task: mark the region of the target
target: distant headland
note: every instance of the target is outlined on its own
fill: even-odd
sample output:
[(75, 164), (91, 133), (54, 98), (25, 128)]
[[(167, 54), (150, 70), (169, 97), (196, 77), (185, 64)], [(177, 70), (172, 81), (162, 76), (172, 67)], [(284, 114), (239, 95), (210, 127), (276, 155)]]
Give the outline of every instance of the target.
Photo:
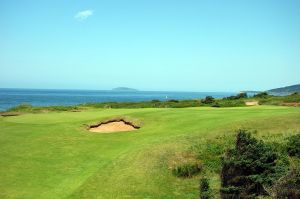
[(300, 92), (300, 84), (298, 84), (296, 85), (289, 86), (278, 88), (273, 89), (266, 91), (269, 93), (289, 93)]
[(139, 90), (131, 88), (125, 87), (116, 87), (118, 88), (113, 88), (112, 91), (137, 91)]
[(249, 94), (257, 94), (262, 92), (266, 92), (273, 95), (286, 95), (297, 92), (300, 92), (300, 84), (296, 84), (298, 85), (294, 85), (283, 87), (277, 88), (264, 91), (241, 91), (241, 92)]

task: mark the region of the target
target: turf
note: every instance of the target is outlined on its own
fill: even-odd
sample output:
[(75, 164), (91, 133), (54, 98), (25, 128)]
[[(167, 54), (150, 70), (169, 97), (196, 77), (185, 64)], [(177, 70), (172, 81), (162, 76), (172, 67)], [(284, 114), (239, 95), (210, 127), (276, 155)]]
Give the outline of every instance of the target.
[[(234, 138), (234, 130), (241, 127), (258, 130), (257, 136), (267, 141), (280, 141), (286, 136), (300, 131), (300, 107), (260, 106), (258, 107), (215, 108), (165, 108), (157, 109), (153, 108), (135, 109), (92, 109), (81, 112), (56, 112), (29, 114), (7, 117), (0, 117), (0, 198), (28, 198), (32, 199), (75, 198), (101, 198), (105, 199), (128, 198), (167, 198), (197, 198), (198, 193), (199, 177), (186, 179), (174, 177), (168, 167), (168, 163), (174, 152), (186, 150), (193, 145), (208, 144), (207, 140), (211, 140), (219, 137)], [(130, 120), (137, 121), (142, 126), (138, 131), (104, 134), (90, 133), (86, 128), (86, 124), (91, 124), (115, 117), (125, 117)], [(219, 186), (219, 179), (217, 173), (211, 173), (210, 180), (215, 191)]]

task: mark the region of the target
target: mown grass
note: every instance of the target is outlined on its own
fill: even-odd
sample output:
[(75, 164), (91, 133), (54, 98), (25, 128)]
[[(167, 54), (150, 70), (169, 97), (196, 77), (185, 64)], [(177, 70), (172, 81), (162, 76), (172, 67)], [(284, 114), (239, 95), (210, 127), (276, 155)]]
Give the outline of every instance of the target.
[[(199, 180), (202, 175), (208, 177), (213, 194), (217, 197), (220, 186), (219, 172), (221, 167), (219, 158), (236, 137), (234, 131), (238, 128), (257, 129), (256, 137), (271, 143), (285, 143), (287, 137), (298, 132), (300, 128), (300, 109), (295, 107), (260, 106), (256, 107), (214, 108), (205, 107), (197, 108), (173, 108), (117, 109), (89, 108), (81, 112), (53, 112), (33, 114), (27, 114), (11, 117), (0, 117), (0, 198), (142, 198), (197, 198), (199, 194)], [(179, 178), (173, 175), (169, 164), (177, 153), (194, 151), (197, 150), (204, 170), (198, 175), (188, 178)], [(96, 123), (102, 120), (117, 117), (131, 118), (140, 122), (141, 127), (138, 131), (124, 133), (102, 134), (91, 133), (86, 130), (85, 125)]]

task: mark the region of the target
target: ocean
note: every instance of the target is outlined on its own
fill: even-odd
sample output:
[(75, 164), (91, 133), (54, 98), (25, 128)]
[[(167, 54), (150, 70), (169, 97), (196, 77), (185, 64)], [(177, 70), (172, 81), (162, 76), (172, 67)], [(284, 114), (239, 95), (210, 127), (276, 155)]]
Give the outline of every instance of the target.
[(33, 105), (34, 106), (42, 106), (65, 105), (73, 105), (86, 103), (93, 102), (129, 102), (140, 101), (161, 100), (161, 101), (166, 100), (175, 99), (179, 100), (186, 99), (200, 99), (206, 96), (212, 96), (216, 98), (220, 98), (231, 95), (235, 95), (238, 93), (230, 92), (181, 92), (159, 91), (122, 91), (100, 90), (69, 90), (47, 89), (14, 89), (0, 88), (0, 111), (4, 111), (10, 108), (24, 103)]

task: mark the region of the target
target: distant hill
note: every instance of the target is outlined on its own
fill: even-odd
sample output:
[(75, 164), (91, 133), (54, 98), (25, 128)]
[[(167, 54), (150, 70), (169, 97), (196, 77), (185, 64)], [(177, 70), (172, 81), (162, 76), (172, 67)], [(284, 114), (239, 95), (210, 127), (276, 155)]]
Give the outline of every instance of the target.
[(289, 86), (278, 88), (272, 89), (267, 91), (267, 92), (272, 93), (289, 93), (300, 92), (300, 84), (295, 85)]
[(114, 88), (111, 90), (116, 91), (139, 91), (136, 89), (125, 87), (116, 87), (118, 88)]

